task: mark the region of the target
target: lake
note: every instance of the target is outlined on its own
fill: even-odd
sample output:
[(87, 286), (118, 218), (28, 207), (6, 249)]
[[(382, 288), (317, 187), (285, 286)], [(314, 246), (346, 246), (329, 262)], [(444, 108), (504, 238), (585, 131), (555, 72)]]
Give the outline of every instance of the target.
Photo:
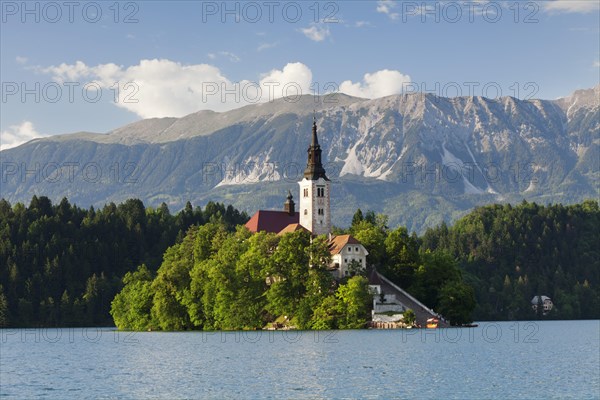
[(600, 321), (483, 322), (476, 328), (425, 330), (402, 330), (210, 332), (118, 332), (113, 329), (52, 329), (0, 330), (0, 397), (64, 399), (97, 398), (273, 398), (359, 398), (374, 399), (407, 398), (512, 399), (556, 398), (600, 399)]

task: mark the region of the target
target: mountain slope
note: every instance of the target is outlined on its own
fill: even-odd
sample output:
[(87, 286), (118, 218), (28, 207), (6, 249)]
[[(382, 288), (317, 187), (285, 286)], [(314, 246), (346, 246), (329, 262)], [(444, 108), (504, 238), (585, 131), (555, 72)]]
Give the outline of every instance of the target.
[(142, 120), (105, 134), (78, 133), (34, 140), (16, 148), (2, 151), (2, 187), (0, 195), (10, 201), (28, 201), (33, 194), (43, 194), (55, 199), (65, 196), (83, 207), (137, 196), (152, 206), (164, 201), (176, 210), (189, 200), (198, 205), (211, 200), (225, 201), (251, 213), (260, 208), (281, 208), (288, 187), (294, 194), (305, 165), (313, 113), (317, 119), (326, 171), (333, 182), (334, 223), (345, 226), (357, 207), (386, 212), (392, 224), (402, 223), (415, 230), (457, 217), (474, 205), (503, 201), (576, 202), (588, 197), (597, 197), (600, 153), (600, 86), (555, 101), (535, 100), (524, 101), (509, 97), (492, 100), (480, 97), (443, 98), (428, 94), (405, 94), (370, 100), (355, 98), (339, 94), (320, 97), (304, 96), (294, 101), (283, 99), (221, 113), (202, 111), (184, 117)]

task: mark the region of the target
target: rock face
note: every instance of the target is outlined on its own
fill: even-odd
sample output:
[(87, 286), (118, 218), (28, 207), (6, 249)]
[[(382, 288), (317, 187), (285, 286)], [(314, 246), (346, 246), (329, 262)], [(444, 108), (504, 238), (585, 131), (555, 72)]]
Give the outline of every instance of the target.
[(1, 152), (1, 196), (12, 202), (29, 200), (33, 194), (46, 195), (56, 201), (65, 196), (82, 207), (137, 197), (153, 207), (164, 201), (175, 211), (188, 201), (200, 206), (209, 200), (224, 201), (252, 213), (259, 208), (281, 208), (288, 188), (294, 193), (306, 164), (306, 150), (310, 141), (313, 110), (316, 116), (325, 169), (332, 182), (332, 211), (334, 224), (346, 226), (357, 207), (388, 213), (391, 226), (400, 223), (419, 231), (444, 219), (452, 220), (474, 205), (504, 201), (574, 202), (597, 195), (600, 172), (600, 90), (599, 86), (556, 100), (519, 100), (508, 96), (493, 100), (480, 97), (443, 98), (428, 94), (408, 94), (368, 100), (337, 94), (320, 97), (305, 96), (249, 106), (223, 113), (201, 111), (184, 117), (141, 120), (105, 134), (77, 133), (34, 140), (18, 147)]

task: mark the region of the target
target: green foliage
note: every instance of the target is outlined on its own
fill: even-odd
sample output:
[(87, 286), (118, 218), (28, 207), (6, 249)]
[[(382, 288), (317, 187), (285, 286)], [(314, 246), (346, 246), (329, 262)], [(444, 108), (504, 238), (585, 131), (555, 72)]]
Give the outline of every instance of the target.
[(416, 322), (416, 315), (412, 309), (407, 309), (403, 314), (403, 321), (406, 325), (410, 326), (414, 326)]
[(150, 329), (154, 326), (149, 315), (152, 307), (153, 293), (151, 289), (152, 278), (152, 274), (143, 263), (135, 272), (129, 272), (124, 276), (123, 281), (124, 286), (121, 292), (116, 295), (112, 302), (111, 309), (111, 314), (118, 329), (125, 330), (145, 330)]
[(461, 325), (472, 322), (471, 316), (472, 312), (476, 305), (474, 291), (472, 287), (457, 281), (450, 281), (445, 284), (439, 294), (438, 304), (436, 310), (454, 325)]
[(151, 280), (144, 267), (134, 274), (126, 275), (123, 289), (113, 301), (112, 314), (119, 329), (148, 329), (175, 330), (198, 329), (212, 330), (259, 329), (282, 316), (299, 328), (329, 329), (336, 328), (363, 328), (368, 318), (372, 299), (366, 278), (356, 275), (337, 288), (331, 274), (327, 269), (331, 261), (326, 236), (311, 238), (307, 232), (301, 231), (279, 236), (262, 232), (253, 235), (243, 226), (233, 233), (228, 232), (220, 222), (211, 222), (203, 226), (191, 229), (181, 242), (168, 249), (155, 278)]
[[(236, 225), (246, 222), (247, 215), (218, 203), (208, 203), (204, 209), (188, 207), (176, 215), (172, 215), (164, 202), (157, 210), (146, 208), (139, 199), (130, 199), (119, 205), (111, 203), (97, 210), (93, 206), (86, 210), (70, 204), (66, 197), (55, 206), (45, 197), (33, 196), (28, 207), (18, 202), (13, 206), (0, 198), (0, 278), (3, 288), (0, 292), (0, 314), (6, 326), (107, 326), (114, 320), (109, 313), (114, 296), (122, 289), (124, 276), (144, 263), (149, 271), (156, 271), (167, 248), (183, 238), (189, 227), (212, 220), (222, 221), (219, 229), (234, 230)], [(129, 327), (128, 310), (117, 307), (119, 324)], [(211, 232), (212, 237), (219, 232)]]
[(335, 293), (324, 298), (316, 308), (311, 320), (310, 327), (314, 329), (322, 330), (327, 329), (357, 329), (364, 328), (367, 322), (370, 318), (370, 309), (372, 301), (372, 296), (369, 290), (368, 281), (365, 277), (356, 276), (349, 279), (346, 284), (340, 285)]
[(364, 328), (367, 322), (370, 318), (370, 311), (373, 297), (370, 292), (368, 280), (364, 277), (360, 276), (354, 276), (344, 285), (340, 285), (336, 293), (336, 297), (339, 302), (339, 318), (338, 327), (342, 329), (355, 329)]
[(372, 211), (368, 211), (365, 219), (359, 222), (351, 228), (350, 233), (357, 239), (368, 249), (369, 253), (367, 257), (367, 264), (370, 266), (381, 266), (385, 261), (385, 241), (387, 233), (387, 221), (384, 216), (380, 216), (379, 220)]
[(559, 205), (541, 206), (523, 201), (519, 206), (493, 205), (477, 208), (449, 228), (444, 225), (428, 230), (423, 237), (423, 248), (428, 249), (444, 250), (458, 260), (466, 281), (474, 288), (477, 305), (473, 316), (480, 320), (531, 319), (537, 317), (529, 302), (535, 295), (546, 295), (553, 299), (554, 307), (552, 312), (542, 318), (583, 319), (600, 317), (600, 229), (600, 211), (596, 200), (568, 206)]

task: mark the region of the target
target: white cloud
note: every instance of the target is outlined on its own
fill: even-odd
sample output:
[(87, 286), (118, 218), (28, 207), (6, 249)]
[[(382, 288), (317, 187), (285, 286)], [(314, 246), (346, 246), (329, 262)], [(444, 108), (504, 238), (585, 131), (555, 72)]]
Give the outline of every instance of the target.
[(397, 5), (395, 1), (389, 0), (381, 0), (377, 2), (377, 4), (376, 11), (380, 13), (386, 14), (390, 18), (394, 20), (398, 19), (400, 15), (396, 12), (393, 12)]
[(353, 96), (367, 98), (376, 98), (401, 93), (406, 85), (411, 82), (410, 77), (396, 70), (389, 70), (385, 69), (372, 73), (365, 74), (362, 82), (353, 83), (352, 81), (348, 80), (341, 83), (339, 88), (341, 92)]
[(278, 44), (278, 42), (274, 42), (272, 43), (262, 43), (258, 46), (257, 51), (262, 51), (267, 49), (276, 47)]
[(180, 117), (201, 110), (225, 111), (250, 104), (268, 101), (284, 96), (294, 96), (298, 94), (309, 94), (312, 80), (312, 71), (302, 63), (289, 63), (280, 70), (276, 69), (261, 75), (259, 82), (246, 79), (239, 82), (232, 82), (216, 67), (209, 64), (186, 65), (166, 59), (140, 60), (138, 65), (125, 67), (110, 63), (90, 67), (78, 60), (75, 64), (62, 64), (37, 70), (50, 75), (58, 82), (73, 81), (83, 85), (88, 82), (95, 81), (103, 88), (113, 93), (115, 81), (119, 83), (119, 97), (115, 105), (135, 113), (143, 118), (160, 117)]
[[(291, 89), (296, 88), (300, 89), (302, 94), (311, 94), (310, 87), (312, 80), (312, 71), (305, 65), (299, 62), (294, 63), (289, 63), (281, 70), (274, 69), (267, 73), (262, 75), (260, 80), (260, 84), (263, 89), (264, 94), (267, 95), (268, 93), (269, 86), (273, 86), (276, 82), (278, 84), (277, 88), (282, 88), (287, 85), (290, 89), (290, 93), (285, 93), (280, 90), (275, 90), (274, 98), (281, 97), (284, 95), (294, 96), (297, 94)], [(265, 101), (269, 100), (268, 97)]]
[(368, 21), (356, 21), (354, 25), (354, 27), (360, 28), (362, 27), (369, 26), (372, 24)]
[(26, 64), (29, 58), (21, 56), (16, 56), (16, 62), (19, 64)]
[(600, 61), (596, 60), (598, 61), (594, 61), (593, 66), (593, 67), (598, 68), (600, 68)]
[[(119, 83), (118, 101), (114, 105), (132, 112), (143, 118), (162, 117), (179, 117), (202, 110), (226, 111), (250, 104), (266, 102), (285, 96), (312, 94), (311, 87), (313, 76), (309, 67), (300, 62), (289, 63), (280, 69), (275, 69), (259, 75), (257, 79), (248, 78), (235, 82), (226, 77), (218, 67), (208, 64), (186, 65), (166, 59), (141, 60), (139, 64), (126, 67), (111, 63), (88, 66), (81, 61), (43, 68), (37, 67), (37, 71), (50, 75), (58, 82), (79, 82), (82, 86), (91, 81), (97, 82), (101, 88), (113, 94), (115, 82)], [(340, 91), (349, 95), (367, 98), (375, 98), (400, 93), (411, 78), (396, 70), (383, 70), (365, 74), (361, 82), (343, 81), (340, 86)]]
[(558, 13), (562, 12), (569, 13), (586, 13), (598, 11), (600, 8), (600, 3), (596, 0), (551, 0), (543, 2), (543, 9), (548, 12), (554, 12)]
[(321, 24), (315, 24), (313, 23), (310, 27), (299, 29), (305, 36), (311, 40), (318, 42), (325, 40), (326, 38), (330, 36), (330, 31), (328, 26)]
[(242, 59), (235, 54), (231, 52), (225, 51), (221, 51), (218, 53), (222, 56), (226, 57), (232, 62), (238, 62)]
[(219, 57), (224, 57), (228, 59), (229, 61), (233, 62), (237, 62), (241, 61), (241, 58), (235, 54), (231, 52), (225, 51), (220, 51), (216, 53), (207, 53), (207, 57), (211, 60), (215, 60)]
[(23, 121), (21, 124), (9, 126), (7, 130), (0, 132), (0, 151), (15, 147), (20, 145), (33, 139), (45, 136), (37, 132), (34, 127), (32, 122), (28, 121)]

